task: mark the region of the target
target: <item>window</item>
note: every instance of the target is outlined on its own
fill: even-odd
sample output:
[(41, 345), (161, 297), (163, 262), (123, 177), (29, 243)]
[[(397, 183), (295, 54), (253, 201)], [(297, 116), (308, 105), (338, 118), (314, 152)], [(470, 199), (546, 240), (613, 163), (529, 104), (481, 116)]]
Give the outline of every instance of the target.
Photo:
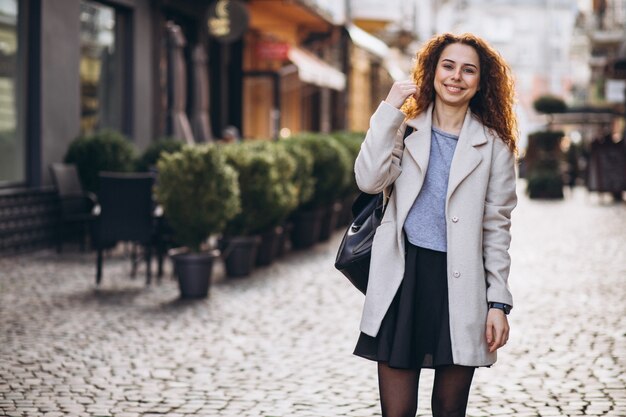
[(124, 54), (122, 14), (114, 8), (91, 1), (83, 0), (80, 6), (80, 45), (81, 49), (80, 64), (81, 120), (81, 133), (89, 134), (102, 129), (111, 129), (119, 131), (127, 131), (128, 127), (125, 122), (125, 110), (128, 97), (124, 96), (125, 87), (124, 83), (126, 71)]
[(23, 99), (23, 83), (22, 58), (24, 45), (21, 44), (21, 19), (18, 0), (0, 0), (0, 185), (5, 185), (25, 182), (26, 170)]

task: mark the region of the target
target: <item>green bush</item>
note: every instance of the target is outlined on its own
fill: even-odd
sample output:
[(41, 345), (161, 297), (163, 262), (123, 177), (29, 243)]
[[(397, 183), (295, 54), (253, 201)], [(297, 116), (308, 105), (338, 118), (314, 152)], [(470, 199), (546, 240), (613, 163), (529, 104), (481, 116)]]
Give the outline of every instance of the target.
[(237, 171), (227, 164), (224, 156), (216, 145), (203, 145), (201, 146), (186, 146), (179, 152), (163, 154), (157, 164), (159, 179), (156, 189), (157, 199), (163, 206), (165, 216), (175, 233), (178, 242), (198, 252), (203, 241), (212, 234), (222, 232), (227, 222), (241, 211)]
[(528, 175), (527, 184), (527, 193), (531, 199), (559, 199), (563, 198), (563, 181), (559, 171), (538, 170)]
[(121, 133), (109, 130), (104, 130), (88, 136), (81, 136), (74, 140), (70, 145), (64, 159), (65, 163), (71, 163), (76, 164), (83, 187), (88, 191), (97, 192), (98, 188), (98, 175), (100, 171), (126, 172), (132, 171), (134, 167), (135, 153), (133, 146)]
[(270, 227), (282, 223), (298, 204), (298, 191), (292, 180), (296, 170), (296, 162), (285, 149), (272, 143), (259, 141), (237, 144), (221, 145), (227, 161), (238, 173), (242, 211), (227, 223), (225, 234), (232, 236), (243, 236), (261, 233)]
[(348, 151), (335, 140), (326, 135), (309, 133), (296, 136), (293, 140), (297, 140), (299, 145), (310, 151), (314, 158), (313, 171), (313, 175), (316, 181), (315, 189), (312, 199), (302, 207), (305, 209), (315, 208), (328, 205), (343, 196), (350, 183), (350, 177), (353, 170), (353, 165)]
[(150, 144), (138, 159), (136, 165), (136, 170), (141, 172), (145, 171), (149, 171), (151, 167), (155, 166), (162, 153), (172, 153), (180, 151), (185, 146), (183, 142), (173, 138), (162, 138)]
[(564, 156), (560, 146), (560, 142), (564, 132), (558, 131), (540, 131), (529, 135), (528, 148), (525, 156), (527, 184), (527, 192), (530, 198), (563, 198), (563, 181), (560, 166)]
[(564, 136), (564, 132), (560, 131), (538, 131), (540, 132), (535, 132), (529, 135), (528, 139), (529, 143), (529, 148), (533, 148), (549, 152), (558, 152), (561, 140)]
[(355, 160), (359, 153), (364, 139), (367, 133), (361, 132), (353, 132), (339, 131), (331, 133), (331, 137), (339, 141), (342, 145), (346, 147), (353, 161)]
[[(353, 167), (361, 148), (362, 143), (365, 137), (365, 133), (359, 132), (335, 132), (330, 136), (337, 140), (349, 153), (351, 160), (351, 167)], [(350, 176), (350, 181), (347, 186), (346, 194), (352, 194), (358, 192), (354, 171), (354, 169), (351, 169)]]
[(555, 113), (562, 113), (567, 111), (567, 106), (561, 98), (550, 95), (543, 95), (535, 100), (533, 103), (533, 106), (536, 111), (540, 113), (550, 114)]
[(276, 143), (285, 149), (294, 160), (296, 164), (295, 171), (293, 177), (293, 182), (296, 188), (298, 197), (298, 206), (302, 206), (310, 202), (314, 194), (316, 181), (313, 175), (313, 171), (314, 159), (313, 155), (308, 148), (302, 147), (297, 140), (287, 139)]

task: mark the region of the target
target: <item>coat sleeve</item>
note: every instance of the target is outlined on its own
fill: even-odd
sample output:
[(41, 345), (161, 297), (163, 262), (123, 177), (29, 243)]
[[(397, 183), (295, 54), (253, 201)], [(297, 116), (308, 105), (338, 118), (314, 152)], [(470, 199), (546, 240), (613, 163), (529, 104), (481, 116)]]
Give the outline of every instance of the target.
[(398, 109), (383, 101), (372, 116), (370, 120), (370, 126), (355, 162), (355, 174), (357, 185), (361, 191), (372, 194), (377, 194), (393, 183), (401, 172), (400, 163), (404, 147), (401, 127), (406, 115)]
[(511, 238), (510, 230), (511, 224), (511, 213), (517, 203), (515, 167), (515, 157), (513, 153), (499, 138), (494, 145), (493, 158), (485, 202), (483, 226), (483, 254), (487, 285), (487, 301), (505, 303), (514, 306), (508, 283), (511, 261), (509, 253)]

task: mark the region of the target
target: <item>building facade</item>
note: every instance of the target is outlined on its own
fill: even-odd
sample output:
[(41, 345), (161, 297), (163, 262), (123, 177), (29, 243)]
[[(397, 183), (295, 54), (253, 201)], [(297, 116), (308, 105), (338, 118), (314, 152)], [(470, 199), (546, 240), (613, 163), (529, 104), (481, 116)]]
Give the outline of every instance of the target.
[(225, 128), (235, 128), (249, 138), (270, 138), (305, 130), (326, 131), (346, 128), (345, 102), (347, 54), (343, 44), (347, 38), (342, 27), (344, 3), (306, 0), (291, 2), (247, 0), (0, 0), (0, 254), (48, 244), (54, 230), (56, 215), (55, 196), (48, 170), (51, 164), (62, 161), (69, 145), (75, 138), (106, 128), (123, 132), (140, 152), (159, 137), (173, 136), (190, 144), (220, 139)]

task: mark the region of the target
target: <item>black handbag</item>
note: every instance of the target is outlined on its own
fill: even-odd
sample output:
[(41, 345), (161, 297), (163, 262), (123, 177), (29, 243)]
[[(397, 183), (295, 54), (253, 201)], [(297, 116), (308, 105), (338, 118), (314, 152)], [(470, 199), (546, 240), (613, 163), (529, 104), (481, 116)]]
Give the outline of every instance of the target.
[(354, 219), (344, 235), (337, 254), (334, 266), (347, 277), (350, 282), (361, 292), (365, 294), (367, 286), (371, 256), (371, 248), (376, 229), (380, 225), (386, 204), (382, 192), (376, 195), (361, 193), (353, 203), (352, 208)]
[[(387, 203), (382, 192), (374, 195), (361, 192), (352, 205), (352, 212), (354, 219), (346, 231), (339, 247), (334, 265), (361, 293), (365, 294), (368, 282), (371, 257), (371, 249), (376, 230), (381, 222)], [(404, 135), (404, 139), (414, 130), (408, 126)]]

